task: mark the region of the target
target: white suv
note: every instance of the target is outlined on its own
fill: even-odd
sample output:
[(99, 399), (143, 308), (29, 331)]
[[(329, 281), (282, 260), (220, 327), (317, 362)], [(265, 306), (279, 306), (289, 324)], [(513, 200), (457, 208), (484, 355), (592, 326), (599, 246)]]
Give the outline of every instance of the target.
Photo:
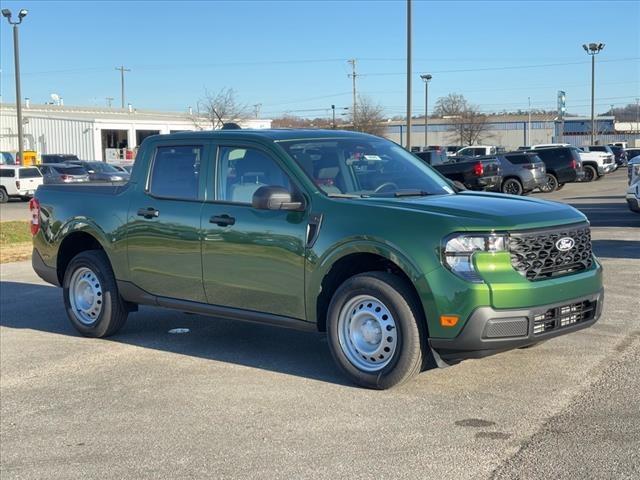
[(43, 178), (40, 170), (36, 167), (24, 167), (17, 165), (2, 165), (0, 168), (0, 203), (6, 203), (11, 198), (19, 198), (26, 199), (32, 197), (39, 185), (43, 184)]

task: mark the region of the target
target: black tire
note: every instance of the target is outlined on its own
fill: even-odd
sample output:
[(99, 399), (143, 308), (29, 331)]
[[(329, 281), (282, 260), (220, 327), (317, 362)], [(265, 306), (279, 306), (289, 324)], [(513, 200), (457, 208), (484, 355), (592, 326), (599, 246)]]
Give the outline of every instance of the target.
[[(115, 334), (126, 323), (128, 312), (125, 303), (119, 294), (113, 272), (109, 261), (105, 253), (99, 250), (90, 250), (79, 253), (71, 260), (65, 272), (63, 283), (63, 295), (66, 312), (72, 324), (83, 336), (101, 338)], [(99, 313), (91, 323), (83, 322), (74, 309), (70, 295), (70, 283), (76, 271), (80, 271), (88, 269), (97, 277), (100, 287), (98, 295), (101, 300), (96, 300), (101, 305)]]
[(521, 183), (518, 179), (512, 178), (507, 178), (502, 184), (501, 191), (506, 194), (517, 195), (523, 195), (523, 187)]
[(7, 203), (9, 198), (7, 193), (3, 186), (1, 189), (0, 187), (0, 203)]
[[(392, 274), (384, 272), (367, 272), (347, 279), (336, 291), (329, 306), (327, 320), (327, 331), (329, 347), (334, 359), (343, 372), (355, 383), (363, 387), (375, 389), (387, 389), (405, 382), (417, 374), (421, 368), (427, 351), (425, 325), (422, 311), (411, 287), (402, 279)], [(396, 345), (391, 357), (383, 368), (374, 372), (363, 370), (350, 361), (340, 341), (339, 326), (341, 313), (348, 303), (363, 295), (375, 297), (380, 300), (390, 313), (396, 325)]]
[(546, 175), (547, 179), (547, 183), (539, 188), (544, 193), (551, 193), (555, 191), (558, 187), (558, 183), (557, 179), (554, 174), (547, 173)]
[(584, 182), (591, 182), (597, 179), (598, 175), (596, 170), (593, 166), (589, 165), (587, 165), (583, 167), (584, 171)]

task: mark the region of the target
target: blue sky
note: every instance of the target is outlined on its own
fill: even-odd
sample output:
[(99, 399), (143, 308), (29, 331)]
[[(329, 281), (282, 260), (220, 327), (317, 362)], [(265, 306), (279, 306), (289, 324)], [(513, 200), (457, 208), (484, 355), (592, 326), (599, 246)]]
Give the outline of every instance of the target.
[[(248, 104), (262, 103), (262, 115), (272, 117), (288, 111), (301, 116), (325, 116), (332, 103), (339, 107), (351, 104), (348, 58), (358, 59), (358, 90), (382, 104), (389, 116), (405, 112), (406, 11), (404, 1), (174, 2), (145, 1), (139, 2), (70, 2), (2, 1), (2, 8), (30, 10), (20, 29), (23, 96), (36, 103), (46, 102), (53, 91), (63, 97), (66, 105), (106, 105), (105, 96), (120, 100), (120, 78), (115, 66), (122, 64), (133, 70), (127, 76), (127, 100), (139, 108), (183, 111), (196, 104), (206, 88), (213, 91), (227, 86), (235, 89), (240, 99)], [(585, 115), (590, 109), (590, 63), (581, 45), (586, 42), (603, 42), (607, 46), (597, 58), (597, 111), (607, 111), (611, 103), (619, 107), (640, 97), (640, 2), (603, 1), (539, 2), (436, 2), (414, 1), (414, 113), (422, 113), (424, 88), (418, 74), (431, 72), (430, 102), (453, 91), (462, 94), (485, 111), (526, 109), (529, 96), (534, 107), (555, 108), (557, 89), (566, 90), (568, 111)], [(2, 101), (15, 101), (11, 30), (2, 18), (0, 40)]]

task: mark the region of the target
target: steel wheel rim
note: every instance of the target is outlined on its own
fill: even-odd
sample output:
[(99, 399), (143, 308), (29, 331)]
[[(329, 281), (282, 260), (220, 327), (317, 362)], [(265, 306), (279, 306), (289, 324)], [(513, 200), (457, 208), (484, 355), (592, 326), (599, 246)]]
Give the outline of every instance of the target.
[(98, 319), (102, 310), (103, 302), (103, 294), (101, 284), (96, 274), (90, 269), (86, 267), (82, 267), (73, 272), (69, 286), (69, 298), (72, 309), (75, 316), (82, 324), (89, 326), (94, 324)]
[(341, 309), (338, 319), (338, 334), (340, 346), (343, 353), (352, 365), (363, 371), (370, 372), (377, 372), (387, 366), (394, 356), (397, 346), (398, 336), (396, 322), (387, 307), (378, 299), (369, 295), (359, 295), (349, 300)]
[(506, 183), (504, 190), (505, 190), (505, 193), (515, 195), (520, 195), (521, 191), (521, 190), (520, 186), (518, 182), (514, 180), (508, 180)]

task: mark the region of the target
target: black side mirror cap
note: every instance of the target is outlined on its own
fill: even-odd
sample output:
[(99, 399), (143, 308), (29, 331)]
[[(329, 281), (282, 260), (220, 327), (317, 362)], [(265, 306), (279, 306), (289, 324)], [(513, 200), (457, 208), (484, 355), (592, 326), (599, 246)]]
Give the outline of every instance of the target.
[(279, 186), (260, 186), (254, 193), (252, 199), (252, 207), (257, 209), (268, 210), (284, 210), (299, 211), (304, 210), (304, 203), (302, 202), (292, 200), (291, 193), (283, 187)]

